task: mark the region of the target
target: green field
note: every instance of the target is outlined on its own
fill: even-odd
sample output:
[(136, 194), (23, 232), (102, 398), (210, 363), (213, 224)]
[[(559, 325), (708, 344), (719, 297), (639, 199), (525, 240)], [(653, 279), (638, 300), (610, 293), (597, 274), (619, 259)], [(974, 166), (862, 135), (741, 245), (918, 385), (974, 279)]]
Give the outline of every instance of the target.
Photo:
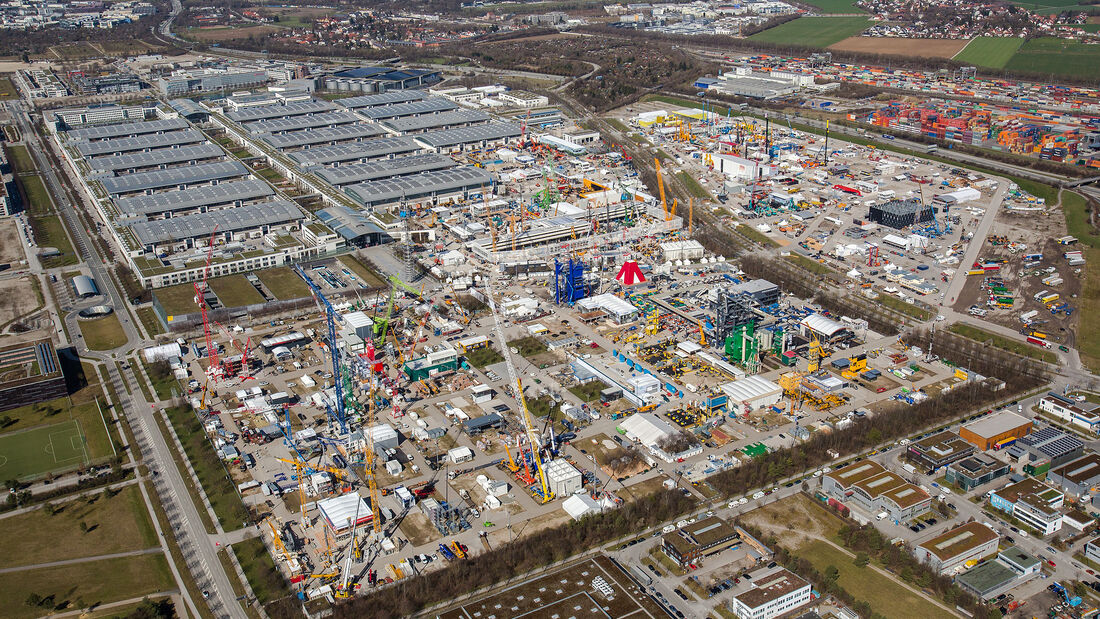
[(753, 35), (749, 39), (759, 41), (784, 44), (796, 44), (815, 47), (827, 47), (849, 37), (856, 36), (870, 26), (870, 20), (860, 17), (803, 17)]
[(1076, 0), (1042, 0), (1038, 2), (1031, 2), (1016, 0), (1011, 0), (1012, 4), (1022, 7), (1034, 13), (1038, 14), (1047, 15), (1060, 13), (1064, 11), (1086, 11), (1096, 7), (1092, 5), (1079, 4)]
[[(698, 181), (685, 171), (681, 171), (676, 175), (696, 200), (709, 200), (713, 198)], [(683, 208), (688, 205), (680, 205), (678, 209), (682, 218), (686, 221), (688, 214), (688, 209)]]
[(136, 310), (139, 319), (146, 330), (149, 336), (154, 336), (164, 332), (164, 330), (153, 309), (149, 307), (141, 307)]
[(389, 285), (381, 276), (365, 265), (354, 256), (349, 254), (346, 254), (339, 257), (339, 261), (351, 271), (369, 287), (380, 287)]
[(86, 439), (82, 425), (78, 420), (70, 419), (51, 425), (0, 435), (0, 479), (21, 479), (25, 477), (78, 466), (90, 462), (91, 458), (86, 445)]
[(278, 267), (254, 272), (272, 295), (278, 300), (289, 300), (311, 296), (311, 291), (299, 275), (292, 269), (288, 267)]
[(833, 14), (843, 14), (866, 13), (863, 10), (855, 5), (854, 0), (807, 0), (803, 3), (818, 8), (822, 13)]
[(912, 616), (913, 609), (920, 608), (920, 617), (927, 619), (946, 619), (955, 616), (937, 606), (933, 606), (925, 599), (891, 579), (874, 570), (855, 566), (852, 557), (833, 546), (821, 540), (812, 540), (795, 549), (795, 554), (809, 560), (818, 571), (824, 573), (830, 565), (835, 566), (839, 572), (838, 583), (857, 599), (866, 601), (876, 613), (889, 617), (903, 617)]
[(1087, 45), (1079, 42), (1047, 37), (1030, 40), (1023, 44), (1020, 49), (1004, 67), (1009, 70), (1046, 74), (1056, 76), (1070, 76), (1096, 79), (1100, 78), (1100, 45)]
[[(7, 146), (8, 158), (14, 173), (35, 171), (36, 167), (26, 147), (21, 145)], [(9, 78), (5, 78), (7, 85), (11, 83)]]
[(10, 77), (4, 76), (0, 78), (0, 99), (13, 99), (18, 98), (18, 93)]
[(114, 349), (125, 344), (128, 339), (116, 313), (112, 314), (103, 317), (89, 320), (82, 320), (78, 323), (86, 345), (91, 350), (101, 351)]
[(291, 594), (289, 587), (275, 566), (272, 558), (262, 540), (257, 538), (250, 538), (231, 546), (254, 593), (262, 605)]
[(222, 305), (227, 308), (240, 307), (256, 304), (261, 304), (265, 302), (264, 298), (246, 278), (242, 273), (208, 280), (208, 284), (210, 288), (217, 296)]
[(198, 312), (199, 308), (195, 300), (195, 289), (193, 283), (187, 283), (155, 289), (152, 294), (167, 316), (182, 315)]
[(1023, 356), (1049, 363), (1057, 363), (1057, 358), (1054, 353), (1031, 344), (1015, 340), (983, 330), (965, 323), (954, 323), (948, 330), (952, 332), (967, 338), (986, 343), (991, 346)]
[(249, 518), (248, 511), (242, 502), (234, 482), (228, 477), (225, 466), (221, 462), (208, 438), (204, 428), (190, 408), (175, 407), (164, 409), (184, 448), (186, 457), (192, 463), (195, 473), (204, 489), (213, 509), (224, 529), (230, 531), (240, 529)]
[[(80, 500), (58, 503), (53, 514), (42, 511), (33, 511), (0, 519), (0, 567), (8, 568), (69, 559), (119, 553), (156, 547), (158, 542), (150, 517), (137, 486), (127, 486), (114, 494), (101, 492), (92, 496), (92, 501)], [(86, 531), (81, 529), (80, 522), (85, 522)]]
[(1023, 38), (985, 37), (977, 37), (955, 56), (954, 60), (964, 63), (968, 63), (978, 66), (996, 68), (1003, 68), (1024, 43)]
[[(4, 610), (4, 617), (11, 619), (29, 619), (53, 614), (54, 610), (71, 612), (78, 603), (88, 606), (141, 597), (148, 594), (176, 589), (166, 558), (161, 554), (150, 554), (21, 571), (0, 579), (0, 605)], [(32, 594), (43, 600), (41, 605), (28, 604)]]
[(464, 356), (469, 364), (480, 369), (493, 364), (499, 363), (504, 360), (503, 356), (490, 346), (483, 346), (483, 347), (468, 351)]

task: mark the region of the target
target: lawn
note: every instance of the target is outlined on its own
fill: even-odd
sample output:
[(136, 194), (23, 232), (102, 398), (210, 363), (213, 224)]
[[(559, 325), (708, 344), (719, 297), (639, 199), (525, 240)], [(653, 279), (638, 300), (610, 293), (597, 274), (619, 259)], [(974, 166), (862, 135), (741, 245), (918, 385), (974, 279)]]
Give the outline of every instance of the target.
[(14, 99), (18, 98), (18, 93), (10, 77), (5, 76), (0, 78), (0, 99), (6, 100), (9, 99)]
[(150, 307), (141, 307), (136, 310), (138, 318), (146, 330), (149, 336), (154, 336), (163, 333), (164, 329), (156, 315), (155, 311)]
[(485, 346), (469, 351), (464, 355), (469, 364), (480, 369), (504, 361), (503, 356), (490, 346)]
[(164, 409), (168, 416), (200, 481), (219, 520), (225, 530), (230, 531), (241, 528), (249, 517), (248, 512), (241, 500), (236, 488), (193, 411), (188, 408), (176, 407)]
[(881, 294), (873, 301), (895, 311), (920, 320), (927, 320), (932, 317), (932, 312), (902, 300), (891, 294)]
[(585, 402), (590, 402), (599, 399), (600, 393), (605, 387), (603, 383), (597, 380), (593, 380), (588, 382), (578, 385), (569, 388), (569, 391)]
[(806, 270), (818, 275), (828, 275), (836, 272), (831, 268), (820, 262), (799, 254), (792, 253), (784, 257), (789, 261), (797, 265)]
[(115, 349), (126, 344), (128, 340), (127, 336), (121, 325), (117, 314), (113, 313), (104, 317), (88, 320), (82, 320), (78, 322), (85, 343), (90, 350), (102, 351)]
[(843, 14), (864, 13), (864, 11), (855, 5), (854, 0), (807, 0), (803, 3), (818, 8), (822, 13), (831, 14)]
[[(44, 217), (30, 217), (30, 224), (33, 231), (36, 244), (41, 248), (56, 248), (61, 254), (42, 258), (41, 263), (46, 268), (53, 268), (77, 264), (77, 258), (63, 224), (58, 216), (51, 215)], [(26, 178), (20, 178), (21, 182)]]
[[(6, 147), (9, 162), (12, 167), (12, 172), (17, 173), (35, 171), (37, 168), (26, 147), (22, 145), (15, 145)], [(10, 87), (11, 83), (9, 78), (5, 78), (0, 84), (6, 83)]]
[(1009, 70), (1054, 75), (1061, 75), (1095, 79), (1100, 78), (1100, 45), (1088, 45), (1078, 42), (1046, 37), (1027, 41), (1004, 67)]
[(1087, 11), (1095, 8), (1094, 6), (1080, 3), (1076, 0), (1043, 0), (1040, 2), (1032, 2), (1020, 0), (1011, 0), (1011, 3), (1024, 8), (1037, 14), (1048, 15), (1060, 13), (1066, 11)]
[[(1081, 295), (1078, 301), (1080, 316), (1078, 334), (1075, 343), (1084, 364), (1094, 372), (1100, 371), (1100, 265), (1100, 249), (1090, 248), (1085, 251), (1085, 257), (1088, 262), (1086, 269), (1086, 278)], [(1093, 242), (1097, 242), (1094, 236)]]
[(2, 416), (11, 420), (3, 429), (6, 433), (0, 436), (0, 479), (22, 478), (74, 466), (88, 460), (96, 460), (113, 455), (112, 443), (94, 397), (102, 397), (101, 389), (96, 384), (72, 395), (73, 406), (68, 398), (60, 398), (50, 401), (16, 408), (4, 412)]
[(288, 267), (279, 267), (254, 272), (272, 295), (278, 300), (290, 300), (311, 296), (311, 291), (302, 278), (292, 269)]
[(956, 61), (984, 67), (1003, 68), (1023, 44), (1024, 39), (1020, 38), (994, 37), (976, 37), (967, 46), (954, 57)]
[[(151, 554), (23, 571), (0, 578), (0, 607), (4, 608), (4, 616), (10, 619), (29, 619), (51, 614), (53, 610), (72, 610), (76, 604), (97, 605), (128, 599), (176, 588), (166, 558), (161, 554)], [(45, 601), (40, 605), (27, 604), (32, 593)]]
[(217, 296), (223, 307), (233, 308), (265, 303), (265, 299), (247, 279), (243, 274), (238, 274), (212, 279), (208, 281), (210, 288)]
[(777, 243), (765, 234), (750, 226), (745, 224), (739, 224), (736, 229), (737, 232), (751, 240), (765, 247), (778, 247)]
[(348, 269), (354, 273), (369, 287), (383, 287), (388, 286), (387, 281), (377, 273), (365, 265), (354, 256), (349, 254), (346, 254), (339, 257), (339, 261), (345, 265)]
[(236, 543), (231, 546), (252, 589), (261, 604), (266, 604), (278, 599), (291, 595), (291, 591), (275, 565), (271, 555), (262, 540), (258, 538), (252, 538)]
[(158, 400), (169, 400), (181, 392), (180, 384), (174, 376), (168, 366), (167, 362), (160, 362), (152, 364), (147, 364), (141, 361), (149, 378), (152, 383), (152, 387)]
[(526, 337), (514, 340), (508, 342), (508, 346), (517, 350), (518, 354), (526, 358), (533, 357), (548, 350), (547, 345), (537, 338), (532, 336)]
[(1057, 358), (1054, 353), (1031, 344), (1010, 339), (1006, 337), (986, 331), (965, 323), (954, 323), (948, 330), (952, 332), (967, 338), (986, 343), (991, 346), (1033, 359), (1037, 359), (1049, 363), (1057, 363)]
[(1014, 179), (1013, 180), (1020, 189), (1038, 198), (1044, 199), (1047, 204), (1052, 205), (1057, 202), (1059, 190), (1053, 186), (1038, 182), (1026, 179)]
[(1100, 236), (1096, 235), (1088, 220), (1087, 201), (1079, 194), (1067, 191), (1062, 194), (1062, 204), (1066, 219), (1067, 228), (1070, 235), (1074, 236), (1082, 243), (1094, 248), (1100, 248)]
[(933, 606), (925, 599), (875, 570), (854, 566), (852, 557), (833, 546), (821, 540), (810, 540), (797, 548), (794, 553), (810, 561), (818, 571), (824, 573), (829, 565), (835, 566), (839, 571), (839, 584), (857, 599), (866, 601), (876, 613), (889, 617), (900, 617), (911, 616), (914, 608), (921, 608), (920, 616), (926, 619), (950, 618), (955, 616), (937, 606)]
[[(676, 175), (686, 187), (691, 195), (697, 200), (710, 200), (711, 196), (702, 186), (698, 181), (685, 171), (681, 171)], [(681, 207), (681, 217), (687, 220), (687, 210)]]
[[(146, 549), (158, 546), (158, 541), (147, 510), (137, 486), (130, 485), (109, 497), (107, 491), (94, 494), (91, 501), (77, 500), (59, 503), (54, 514), (37, 510), (0, 519), (0, 566), (5, 568)], [(87, 531), (82, 531), (80, 525), (83, 521)]]
[(803, 17), (750, 36), (750, 40), (784, 44), (796, 44), (823, 48), (860, 33), (869, 27), (870, 20), (860, 17)]
[(168, 317), (175, 315), (183, 315), (198, 312), (199, 308), (195, 300), (195, 288), (193, 283), (186, 283), (173, 286), (155, 289), (152, 293), (153, 297), (160, 305)]

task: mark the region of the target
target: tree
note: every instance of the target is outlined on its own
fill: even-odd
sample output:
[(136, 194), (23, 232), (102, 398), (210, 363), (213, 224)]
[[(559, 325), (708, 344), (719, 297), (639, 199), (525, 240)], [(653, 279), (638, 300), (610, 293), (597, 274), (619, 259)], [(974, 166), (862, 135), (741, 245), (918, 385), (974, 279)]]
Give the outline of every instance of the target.
[(41, 605), (42, 602), (42, 598), (39, 594), (31, 592), (26, 598), (25, 603), (27, 606), (36, 607)]
[(866, 567), (869, 563), (869, 558), (866, 552), (858, 552), (853, 562), (857, 567)]
[(900, 573), (900, 577), (906, 582), (911, 582), (914, 576), (912, 568), (908, 566), (905, 566)]
[(824, 575), (827, 580), (831, 582), (835, 582), (839, 577), (839, 569), (834, 565), (829, 565), (825, 570)]
[(88, 529), (88, 525), (85, 521), (81, 520), (79, 523), (79, 527), (80, 529), (83, 533), (87, 533)]
[(55, 506), (51, 503), (46, 503), (43, 507), (43, 511), (48, 515), (53, 515), (57, 512)]

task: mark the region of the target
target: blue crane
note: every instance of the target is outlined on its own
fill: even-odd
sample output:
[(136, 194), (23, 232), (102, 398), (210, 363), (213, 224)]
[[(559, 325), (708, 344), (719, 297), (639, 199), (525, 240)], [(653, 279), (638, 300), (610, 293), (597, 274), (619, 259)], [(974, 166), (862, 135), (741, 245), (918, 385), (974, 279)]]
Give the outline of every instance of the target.
[[(311, 279), (300, 265), (295, 265), (295, 269), (309, 287), (315, 296), (325, 307), (328, 336), (328, 345), (331, 357), (332, 373), (334, 381), (335, 419), (339, 425), (341, 433), (346, 434), (347, 430), (342, 380), (343, 374), (338, 350), (336, 344), (336, 311), (317, 285)], [(333, 416), (331, 407), (326, 405), (329, 416)]]

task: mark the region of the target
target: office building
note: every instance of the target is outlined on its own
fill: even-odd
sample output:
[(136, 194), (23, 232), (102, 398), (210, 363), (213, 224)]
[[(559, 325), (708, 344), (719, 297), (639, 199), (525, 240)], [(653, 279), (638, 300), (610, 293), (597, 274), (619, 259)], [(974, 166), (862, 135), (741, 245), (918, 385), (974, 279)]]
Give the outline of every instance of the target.
[(850, 508), (855, 506), (867, 514), (876, 515), (885, 511), (892, 520), (900, 522), (908, 521), (930, 511), (931, 499), (928, 493), (891, 472), (878, 463), (870, 460), (862, 460), (828, 473), (823, 478), (822, 491), (828, 496)]
[(711, 516), (662, 535), (662, 549), (665, 554), (682, 566), (698, 562), (702, 557), (715, 554), (739, 543), (741, 538), (736, 528), (717, 516)]
[(924, 470), (936, 470), (949, 465), (975, 453), (976, 449), (974, 445), (970, 443), (954, 432), (944, 431), (917, 441), (912, 442), (907, 448), (905, 454), (906, 458)]
[(919, 545), (914, 550), (914, 554), (918, 560), (928, 565), (941, 574), (946, 574), (962, 569), (968, 561), (974, 561), (993, 554), (997, 551), (999, 537), (993, 529), (979, 522), (972, 522), (961, 525)]
[(736, 615), (742, 619), (770, 619), (788, 614), (811, 601), (811, 584), (788, 570), (781, 568), (764, 576), (755, 576), (749, 583), (749, 589), (734, 595), (731, 605)]
[(948, 465), (945, 470), (945, 478), (948, 483), (953, 484), (967, 492), (1001, 477), (1009, 475), (1011, 471), (1010, 465), (990, 456), (982, 454), (977, 454), (963, 459)]

